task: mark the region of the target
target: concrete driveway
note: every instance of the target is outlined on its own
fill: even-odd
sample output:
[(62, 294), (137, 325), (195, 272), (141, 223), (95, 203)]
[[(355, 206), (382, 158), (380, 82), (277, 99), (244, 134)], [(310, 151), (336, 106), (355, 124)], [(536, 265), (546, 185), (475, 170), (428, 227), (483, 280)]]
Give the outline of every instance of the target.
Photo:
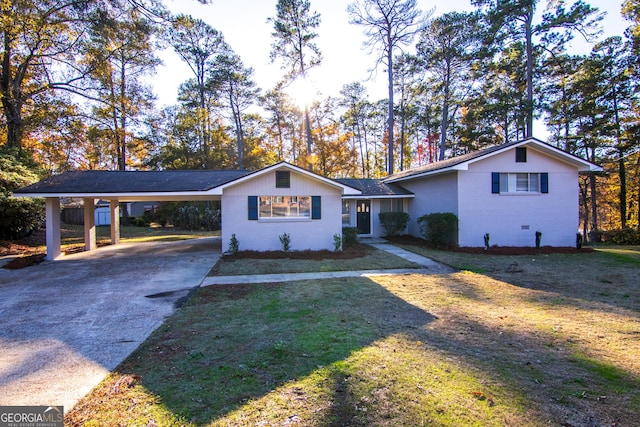
[(201, 282), (220, 255), (220, 238), (205, 238), (176, 242), (123, 244), (101, 248), (95, 251), (65, 256), (60, 260), (18, 270), (0, 269), (0, 405), (63, 405), (67, 411), (145, 340), (174, 310), (176, 303)]

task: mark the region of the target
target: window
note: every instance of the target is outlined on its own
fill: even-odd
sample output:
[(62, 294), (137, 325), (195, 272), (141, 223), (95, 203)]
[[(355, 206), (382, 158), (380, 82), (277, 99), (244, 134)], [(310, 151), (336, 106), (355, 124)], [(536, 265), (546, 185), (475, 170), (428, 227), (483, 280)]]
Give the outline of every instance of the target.
[(516, 156), (515, 161), (519, 163), (526, 163), (527, 161), (527, 151), (526, 147), (517, 147), (515, 153)]
[(343, 227), (349, 227), (351, 224), (351, 211), (350, 207), (351, 205), (351, 201), (349, 200), (343, 200), (342, 203), (342, 223)]
[(276, 188), (290, 188), (290, 172), (288, 171), (276, 171)]
[(496, 194), (515, 193), (548, 193), (548, 173), (492, 173), (492, 193)]
[(260, 196), (258, 206), (259, 219), (280, 218), (311, 218), (311, 197), (307, 196)]
[(403, 212), (403, 199), (380, 199), (380, 212)]

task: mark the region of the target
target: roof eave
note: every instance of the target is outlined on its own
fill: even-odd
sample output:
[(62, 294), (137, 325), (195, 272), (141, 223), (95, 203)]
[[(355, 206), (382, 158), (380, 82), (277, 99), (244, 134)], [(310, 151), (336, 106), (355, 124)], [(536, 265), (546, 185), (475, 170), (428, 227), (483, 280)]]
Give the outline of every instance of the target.
[(359, 195), (348, 195), (343, 196), (343, 199), (394, 199), (415, 198), (415, 194), (393, 195), (371, 195), (361, 194)]
[(44, 193), (23, 193), (15, 192), (12, 197), (47, 198), (88, 198), (123, 201), (134, 201), (151, 200), (155, 201), (172, 200), (210, 200), (221, 196), (222, 192), (216, 188), (206, 191), (190, 191), (168, 192), (130, 192), (122, 193), (118, 192), (102, 193), (95, 192), (87, 193), (58, 192)]

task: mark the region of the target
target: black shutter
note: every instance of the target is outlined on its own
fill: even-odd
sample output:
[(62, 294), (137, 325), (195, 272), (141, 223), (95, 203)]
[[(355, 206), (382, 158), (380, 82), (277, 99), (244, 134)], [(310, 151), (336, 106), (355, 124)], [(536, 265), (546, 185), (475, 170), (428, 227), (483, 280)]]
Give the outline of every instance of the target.
[(258, 197), (256, 196), (248, 196), (248, 220), (258, 220)]
[(311, 205), (312, 210), (312, 214), (311, 219), (321, 219), (321, 196), (312, 196), (312, 207)]
[(549, 192), (549, 188), (548, 173), (541, 173), (540, 176), (541, 193), (547, 193)]
[(491, 181), (492, 187), (492, 193), (495, 194), (499, 194), (500, 192), (500, 173), (496, 172), (493, 172)]

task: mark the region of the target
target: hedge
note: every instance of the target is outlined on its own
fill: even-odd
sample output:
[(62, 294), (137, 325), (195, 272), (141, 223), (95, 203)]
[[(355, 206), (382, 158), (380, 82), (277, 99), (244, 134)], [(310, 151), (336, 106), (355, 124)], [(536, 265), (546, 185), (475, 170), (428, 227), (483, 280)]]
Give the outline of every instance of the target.
[(386, 236), (397, 236), (406, 229), (408, 223), (410, 218), (409, 214), (405, 212), (380, 212), (379, 217), (380, 221), (386, 232)]
[(429, 245), (436, 247), (444, 247), (455, 246), (457, 243), (458, 219), (456, 215), (452, 213), (434, 213), (420, 216), (417, 220), (420, 226), (421, 233)]

